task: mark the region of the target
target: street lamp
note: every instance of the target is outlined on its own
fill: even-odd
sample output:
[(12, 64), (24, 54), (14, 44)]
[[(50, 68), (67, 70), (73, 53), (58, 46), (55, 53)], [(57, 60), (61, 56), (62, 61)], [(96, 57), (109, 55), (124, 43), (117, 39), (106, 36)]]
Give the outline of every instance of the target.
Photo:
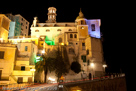
[(30, 70), (32, 73), (32, 83), (33, 81), (33, 73), (37, 70), (33, 69), (30, 69)]
[(93, 79), (93, 75), (94, 63), (91, 63), (90, 65), (92, 68), (92, 81)]
[(105, 73), (105, 68), (108, 66), (105, 64), (103, 64), (104, 71)]
[(45, 50), (42, 50), (42, 54), (46, 53), (45, 52)]

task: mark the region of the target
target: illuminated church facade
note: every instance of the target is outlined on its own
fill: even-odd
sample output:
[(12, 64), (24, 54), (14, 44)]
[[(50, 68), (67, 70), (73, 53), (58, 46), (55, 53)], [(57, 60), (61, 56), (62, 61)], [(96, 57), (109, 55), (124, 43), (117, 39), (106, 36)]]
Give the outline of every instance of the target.
[[(72, 58), (76, 55), (78, 55), (78, 60), (81, 65), (81, 70), (83, 71), (78, 74), (74, 75), (73, 76), (73, 72), (71, 71), (64, 77), (68, 79), (73, 79), (77, 78), (80, 79), (82, 73), (86, 73), (88, 77), (89, 73), (92, 73), (95, 77), (103, 75), (104, 70), (103, 69), (102, 64), (103, 66), (103, 53), (101, 39), (100, 31), (101, 21), (100, 19), (93, 19), (89, 20), (84, 17), (84, 15), (80, 9), (79, 15), (76, 19), (75, 22), (64, 22), (62, 23), (56, 22), (56, 16), (57, 16), (56, 12), (56, 8), (52, 7), (49, 7), (48, 10), (48, 21), (47, 19), (46, 23), (39, 23), (38, 21), (38, 17), (34, 17), (33, 23), (30, 29), (31, 29), (31, 38), (39, 38), (40, 42), (39, 43), (39, 49), (38, 53), (44, 52), (45, 54), (50, 52), (49, 51), (54, 51), (55, 46), (59, 45), (63, 46), (64, 45), (66, 46), (70, 64), (74, 61), (73, 60)], [(49, 73), (47, 78), (50, 77), (54, 78), (53, 74), (51, 74)], [(95, 66), (91, 67), (90, 63), (91, 65), (92, 62), (94, 65)]]
[[(2, 82), (1, 79), (7, 79), (8, 82), (4, 82), (7, 83), (28, 82), (33, 82), (35, 78), (35, 80), (44, 81), (44, 77), (42, 73), (41, 77), (34, 76), (35, 63), (39, 61), (42, 54), (47, 54), (51, 57), (55, 55), (52, 51), (59, 46), (66, 46), (67, 52), (69, 59), (70, 64), (74, 61), (73, 57), (78, 55), (78, 62), (80, 63), (82, 71), (80, 73), (76, 74), (71, 70), (69, 72), (65, 77), (65, 80), (70, 79), (82, 79), (81, 74), (85, 73), (88, 76), (90, 72), (94, 77), (97, 77), (103, 75), (104, 71), (103, 64), (103, 53), (101, 39), (100, 31), (101, 21), (100, 19), (90, 19), (90, 20), (85, 18), (84, 15), (80, 9), (79, 15), (75, 20), (75, 22), (66, 22), (62, 23), (56, 22), (56, 18), (57, 16), (56, 11), (58, 10), (54, 7), (49, 7), (48, 10), (48, 20), (46, 20), (46, 23), (39, 23), (38, 18), (39, 17), (34, 17), (33, 23), (30, 28), (31, 30), (31, 36), (29, 37), (25, 36), (21, 36), (10, 38), (8, 40), (8, 35), (10, 23), (10, 20), (4, 15), (1, 16), (5, 18), (4, 19), (0, 17), (0, 55), (1, 53), (0, 60), (0, 82)], [(56, 82), (57, 80), (57, 76), (56, 78), (55, 73), (51, 72), (53, 73), (48, 73), (47, 78), (48, 79), (49, 77), (55, 79)], [(4, 66), (5, 64), (8, 66), (12, 60), (12, 66), (8, 69)], [(8, 23), (7, 27), (4, 21), (2, 21), (7, 18)], [(14, 59), (8, 59), (14, 54)], [(6, 51), (9, 49), (14, 49), (10, 51)], [(9, 58), (9, 53), (12, 54)], [(8, 70), (9, 71), (4, 71), (4, 70)], [(6, 34), (7, 36), (3, 35)], [(24, 33), (27, 34), (29, 33)], [(10, 73), (5, 73), (8, 72)]]

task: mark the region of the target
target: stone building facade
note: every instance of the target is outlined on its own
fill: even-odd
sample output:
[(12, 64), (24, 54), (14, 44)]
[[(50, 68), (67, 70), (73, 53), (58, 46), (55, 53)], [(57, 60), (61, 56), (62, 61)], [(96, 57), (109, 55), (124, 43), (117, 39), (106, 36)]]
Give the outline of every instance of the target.
[[(101, 21), (100, 19), (90, 19), (90, 20), (85, 18), (84, 15), (80, 9), (79, 15), (75, 20), (75, 22), (66, 22), (62, 23), (56, 22), (56, 18), (57, 14), (56, 13), (57, 9), (53, 7), (49, 7), (48, 12), (48, 21), (47, 19), (46, 23), (41, 23), (37, 22), (37, 17), (35, 17), (32, 25), (30, 29), (31, 29), (31, 37), (34, 38), (38, 38), (43, 39), (41, 43), (44, 46), (39, 49), (42, 50), (46, 53), (48, 52), (48, 50), (52, 51), (54, 46), (60, 45), (64, 45), (67, 47), (67, 51), (69, 59), (70, 65), (73, 61), (72, 57), (73, 57), (76, 55), (80, 56), (79, 57), (79, 62), (81, 65), (82, 72), (81, 72), (78, 74), (73, 75), (73, 72), (71, 71), (64, 77), (67, 79), (75, 79), (75, 77), (79, 79), (81, 78), (81, 74), (84, 73), (88, 75), (90, 73), (92, 73), (95, 77), (103, 75), (103, 66), (102, 68), (103, 62), (103, 53), (101, 39), (100, 31)], [(49, 73), (47, 78), (51, 76), (52, 78), (53, 73)], [(91, 67), (91, 63), (95, 64), (94, 65), (94, 67)], [(53, 77), (53, 78), (58, 79), (54, 77)]]

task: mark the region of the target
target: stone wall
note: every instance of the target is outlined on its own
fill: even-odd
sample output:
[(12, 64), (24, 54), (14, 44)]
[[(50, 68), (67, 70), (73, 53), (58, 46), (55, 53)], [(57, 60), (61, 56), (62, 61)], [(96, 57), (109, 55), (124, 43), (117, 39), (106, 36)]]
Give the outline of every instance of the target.
[(78, 90), (85, 91), (127, 91), (126, 88), (126, 82), (125, 77), (121, 77), (121, 78), (108, 79), (104, 80), (95, 81), (91, 81), (81, 82), (83, 83), (78, 82), (75, 84), (64, 84), (64, 90), (62, 91), (74, 91)]

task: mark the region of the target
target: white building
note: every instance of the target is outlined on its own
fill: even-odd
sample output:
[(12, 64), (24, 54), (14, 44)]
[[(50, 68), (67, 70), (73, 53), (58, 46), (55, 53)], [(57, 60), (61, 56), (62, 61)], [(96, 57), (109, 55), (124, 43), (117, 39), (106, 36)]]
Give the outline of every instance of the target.
[(19, 14), (15, 15), (10, 14), (6, 14), (6, 16), (12, 21), (10, 23), (9, 36), (7, 37), (11, 38), (20, 36), (24, 36), (27, 37), (28, 36), (29, 28), (29, 22), (23, 17)]

